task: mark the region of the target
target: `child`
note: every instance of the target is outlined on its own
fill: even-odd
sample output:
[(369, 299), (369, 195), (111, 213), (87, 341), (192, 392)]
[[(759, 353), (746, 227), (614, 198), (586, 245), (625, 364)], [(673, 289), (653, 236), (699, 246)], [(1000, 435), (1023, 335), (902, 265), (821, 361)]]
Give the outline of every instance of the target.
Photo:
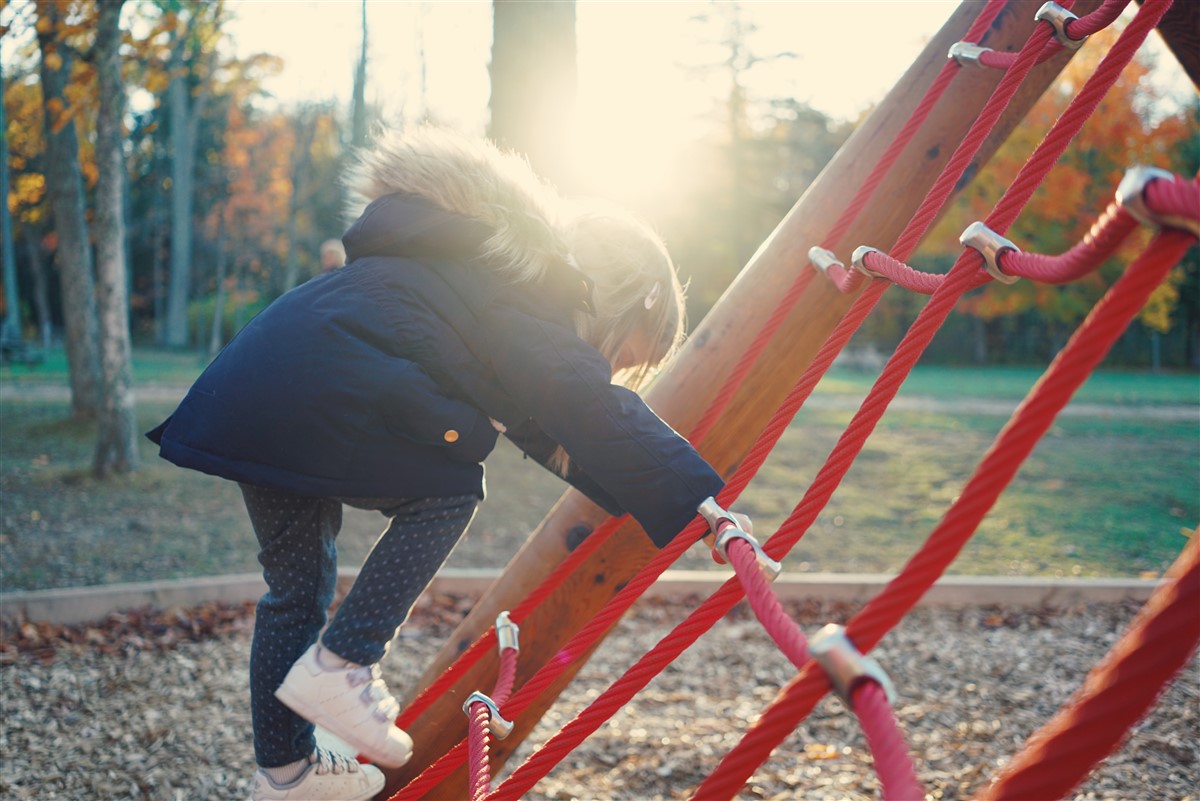
[[(482, 463), (501, 433), (613, 514), (631, 513), (661, 548), (693, 518), (698, 504), (721, 491), (723, 479), (631, 391), (678, 346), (683, 331), (683, 293), (664, 245), (649, 228), (620, 210), (565, 202), (539, 181), (522, 161), (484, 142), (427, 129), (385, 139), (362, 159), (351, 186), (367, 207), (343, 238), (348, 264), (284, 294), (241, 331), (201, 376), (172, 416), (149, 434), (169, 461), (239, 482), (256, 536), (268, 591), (258, 605), (251, 657), (251, 701), (257, 765), (253, 799), (367, 799), (383, 786), (382, 772), (316, 748), (313, 723), (323, 726), (382, 766), (397, 767), (411, 756), (411, 739), (393, 724), (399, 707), (380, 678), (378, 664), (408, 612), (466, 529), (484, 492)], [(334, 620), (322, 634), (336, 579), (335, 547), (343, 504), (380, 511), (389, 521)]]

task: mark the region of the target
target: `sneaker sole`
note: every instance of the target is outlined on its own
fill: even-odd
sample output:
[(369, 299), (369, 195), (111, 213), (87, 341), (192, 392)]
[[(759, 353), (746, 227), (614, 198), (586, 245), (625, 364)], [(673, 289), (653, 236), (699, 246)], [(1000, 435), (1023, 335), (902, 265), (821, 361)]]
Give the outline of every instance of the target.
[[(363, 794), (344, 800), (347, 801), (370, 801), (383, 790), (386, 783), (386, 777), (380, 775), (377, 782), (373, 782)], [(260, 801), (252, 795), (246, 801)]]
[(285, 686), (280, 686), (274, 694), (279, 700), (308, 721), (328, 730), (346, 742), (377, 765), (388, 768), (399, 768), (408, 762), (412, 755), (411, 747), (399, 760), (385, 752), (380, 751), (357, 736), (355, 732), (350, 731), (342, 732), (329, 724), (329, 719), (322, 714), (318, 708)]

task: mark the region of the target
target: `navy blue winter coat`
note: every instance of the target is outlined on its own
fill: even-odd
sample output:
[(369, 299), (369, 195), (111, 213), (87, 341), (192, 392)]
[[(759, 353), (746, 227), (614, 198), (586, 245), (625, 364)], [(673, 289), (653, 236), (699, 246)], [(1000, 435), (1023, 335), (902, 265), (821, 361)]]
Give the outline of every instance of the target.
[(635, 392), (612, 384), (608, 360), (573, 333), (571, 314), (590, 299), (584, 276), (565, 268), (534, 288), (505, 288), (477, 255), (488, 233), (479, 223), (445, 211), (414, 195), (392, 194), (373, 202), (344, 236), (348, 265), (285, 293), (247, 325), (200, 376), (172, 416), (147, 434), (170, 462), (232, 480), (321, 497), (418, 497), (484, 493), (482, 461), (493, 449), (498, 435), (488, 418), (501, 422), (516, 445), (543, 464), (560, 442), (570, 456), (569, 481), (612, 514), (629, 511), (660, 548), (691, 520), (700, 501), (719, 492), (724, 482), (686, 442), (648, 408)]

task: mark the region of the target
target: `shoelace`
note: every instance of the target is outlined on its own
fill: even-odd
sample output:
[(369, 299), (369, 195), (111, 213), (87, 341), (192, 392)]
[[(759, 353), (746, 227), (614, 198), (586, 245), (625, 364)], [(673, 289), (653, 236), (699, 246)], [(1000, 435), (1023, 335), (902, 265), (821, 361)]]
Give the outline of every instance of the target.
[(400, 704), (388, 691), (386, 685), (382, 680), (379, 666), (375, 664), (358, 668), (350, 672), (348, 677), (353, 687), (366, 684), (361, 695), (364, 701), (373, 706), (372, 714), (381, 721), (390, 723), (394, 721), (400, 710)]
[(309, 759), (315, 766), (315, 772), (319, 775), (349, 773), (357, 772), (359, 768), (357, 761), (332, 751), (318, 747)]

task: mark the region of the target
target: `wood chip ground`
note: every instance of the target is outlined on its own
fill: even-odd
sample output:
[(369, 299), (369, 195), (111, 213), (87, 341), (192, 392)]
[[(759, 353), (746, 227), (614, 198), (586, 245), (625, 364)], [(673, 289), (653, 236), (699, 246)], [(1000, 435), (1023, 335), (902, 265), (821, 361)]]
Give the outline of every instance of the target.
[[(220, 608), (129, 614), (89, 627), (53, 628), (8, 620), (0, 644), (1, 755), (0, 798), (79, 801), (245, 799), (253, 770), (246, 691), (252, 609)], [(1137, 610), (1133, 605), (1099, 605), (1086, 608), (1016, 612), (995, 609), (919, 610), (885, 638), (874, 654), (893, 677), (900, 697), (896, 709), (928, 799), (966, 799), (982, 788), (1033, 731), (1047, 721), (1115, 641)], [(528, 799), (651, 801), (687, 798), (795, 673), (744, 605), (738, 607), (536, 787)], [(1195, 801), (1200, 783), (1200, 670), (1195, 657), (1119, 750), (1071, 794), (1076, 799)], [(878, 786), (860, 728), (837, 699), (828, 697), (754, 775), (739, 799), (874, 799)], [(697, 600), (642, 602), (621, 624), (504, 770), (508, 771), (616, 678), (685, 615)], [(385, 675), (398, 693), (404, 693), (467, 609), (470, 599), (440, 597), (423, 600), (385, 662)], [(830, 620), (842, 622), (853, 609), (794, 603), (789, 608), (809, 633)]]

